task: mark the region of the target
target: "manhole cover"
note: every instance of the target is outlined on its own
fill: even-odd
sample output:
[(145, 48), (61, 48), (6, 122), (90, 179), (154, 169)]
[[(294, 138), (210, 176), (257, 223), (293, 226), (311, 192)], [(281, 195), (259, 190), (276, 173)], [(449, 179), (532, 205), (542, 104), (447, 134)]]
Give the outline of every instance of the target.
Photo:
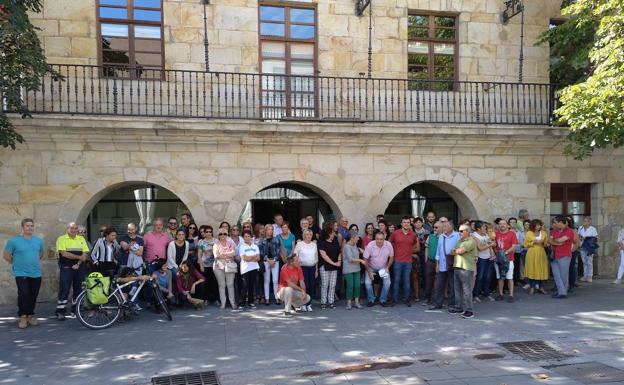
[(593, 362), (589, 362), (587, 363), (583, 363), (564, 365), (545, 366), (544, 368), (552, 371), (558, 374), (580, 382), (586, 384), (593, 384), (617, 382), (624, 381), (624, 371), (601, 363)]
[(155, 377), (152, 378), (152, 385), (220, 385), (217, 375), (215, 371), (210, 371), (206, 372), (188, 373), (186, 374), (169, 376)]
[(549, 360), (558, 360), (571, 357), (571, 355), (562, 352), (552, 347), (545, 342), (540, 340), (541, 341), (524, 341), (500, 343), (498, 344), (510, 352), (532, 361)]
[(379, 362), (367, 364), (363, 364), (347, 366), (333, 369), (325, 371), (311, 371), (305, 372), (300, 375), (303, 377), (310, 377), (319, 376), (327, 374), (339, 375), (340, 374), (360, 372), (374, 371), (388, 369), (396, 369), (402, 367), (408, 366), (413, 364), (413, 362), (403, 361), (398, 361), (396, 362)]
[(474, 359), (483, 360), (487, 360), (500, 359), (505, 357), (505, 355), (503, 354), (489, 353), (485, 353), (487, 354), (478, 354), (472, 357), (476, 358)]

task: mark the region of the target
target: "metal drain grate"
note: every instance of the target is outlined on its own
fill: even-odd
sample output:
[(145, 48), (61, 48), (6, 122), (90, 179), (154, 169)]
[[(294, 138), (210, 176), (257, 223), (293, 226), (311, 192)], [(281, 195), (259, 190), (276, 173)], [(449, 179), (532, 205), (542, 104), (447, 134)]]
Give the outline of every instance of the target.
[(500, 343), (498, 344), (510, 352), (532, 361), (551, 360), (558, 360), (571, 357), (571, 355), (562, 352), (552, 347), (543, 341), (539, 340), (540, 341), (524, 341)]
[(586, 363), (582, 363), (565, 365), (558, 365), (543, 367), (558, 374), (580, 382), (584, 384), (593, 384), (619, 382), (624, 381), (624, 371), (601, 363), (593, 362)]
[(190, 373), (179, 375), (156, 377), (152, 377), (152, 385), (220, 385), (217, 375), (215, 371), (209, 371), (205, 372)]

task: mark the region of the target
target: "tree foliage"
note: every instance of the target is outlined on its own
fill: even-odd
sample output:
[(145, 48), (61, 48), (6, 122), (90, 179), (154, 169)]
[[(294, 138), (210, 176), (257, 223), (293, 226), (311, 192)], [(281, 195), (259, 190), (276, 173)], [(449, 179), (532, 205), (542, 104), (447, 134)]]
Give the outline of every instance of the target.
[(551, 68), (551, 80), (564, 86), (559, 95), (561, 106), (555, 111), (560, 123), (569, 126), (568, 143), (563, 152), (579, 160), (591, 155), (596, 148), (618, 147), (624, 145), (624, 2), (620, 0), (566, 0), (563, 5), (562, 14), (569, 17), (564, 23), (551, 29), (541, 37), (541, 41), (548, 41), (551, 45), (553, 60)]
[(0, 0), (0, 93), (3, 99), (3, 107), (0, 111), (0, 146), (15, 149), (17, 143), (23, 143), (24, 139), (14, 128), (4, 110), (19, 113), (23, 118), (30, 117), (30, 113), (23, 103), (22, 98), (23, 93), (39, 89), (41, 78), (45, 75), (49, 75), (57, 81), (61, 76), (48, 65), (34, 26), (30, 22), (28, 12), (40, 12), (42, 7), (41, 0)]

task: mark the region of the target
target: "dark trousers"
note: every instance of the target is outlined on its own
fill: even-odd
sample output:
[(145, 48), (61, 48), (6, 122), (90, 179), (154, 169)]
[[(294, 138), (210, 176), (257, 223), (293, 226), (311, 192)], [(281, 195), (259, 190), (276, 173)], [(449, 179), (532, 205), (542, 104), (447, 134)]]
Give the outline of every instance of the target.
[(218, 300), (219, 295), (218, 290), (218, 284), (214, 272), (213, 267), (205, 267), (203, 274), (205, 281), (203, 284), (203, 299), (208, 302), (213, 303)]
[[(148, 306), (151, 305), (152, 301), (154, 301), (154, 296), (151, 288), (146, 284), (143, 289), (142, 291), (144, 296), (144, 300), (147, 302)], [(157, 265), (153, 263), (148, 263), (146, 266), (146, 274), (150, 276), (157, 270)], [(172, 281), (172, 288), (176, 286)], [(172, 275), (172, 279), (173, 281), (176, 277)], [(163, 296), (166, 298), (166, 295)]]
[(316, 266), (302, 266), (302, 269), (304, 277), (304, 281), (307, 293), (310, 297), (310, 299), (315, 298), (316, 292), (316, 277), (315, 279)]
[(431, 261), (427, 259), (424, 272), (425, 272), (423, 281), (425, 282), (424, 291), (424, 297), (425, 301), (433, 302), (434, 298), (432, 298), (436, 273), (436, 261)]
[(41, 277), (34, 278), (21, 276), (22, 277), (15, 277), (17, 287), (18, 299), (18, 316), (30, 316), (34, 314), (35, 307), (42, 280)]
[(259, 270), (255, 269), (247, 272), (241, 276), (242, 278), (241, 298), (240, 305), (247, 304), (253, 304), (255, 301), (255, 287), (258, 271)]
[(578, 259), (580, 256), (580, 252), (576, 251), (572, 252), (572, 257), (570, 262), (569, 273), (569, 288), (573, 288), (576, 287), (576, 282), (578, 275)]
[(74, 302), (76, 298), (81, 291), (81, 286), (86, 276), (86, 272), (84, 264), (80, 264), (79, 268), (75, 270), (70, 266), (60, 266), (59, 283), (59, 290), (56, 311), (57, 314), (65, 314), (68, 302), (70, 290), (72, 290), (72, 311), (74, 308)]
[(448, 307), (455, 307), (454, 282), (454, 269), (450, 269), (445, 272), (439, 272), (436, 274), (435, 295), (435, 306), (443, 306), (445, 288), (448, 282)]
[(490, 295), (490, 273), (494, 261), (488, 259), (478, 258), (477, 263), (477, 272), (475, 286), (473, 293), (474, 296), (482, 295), (486, 297)]

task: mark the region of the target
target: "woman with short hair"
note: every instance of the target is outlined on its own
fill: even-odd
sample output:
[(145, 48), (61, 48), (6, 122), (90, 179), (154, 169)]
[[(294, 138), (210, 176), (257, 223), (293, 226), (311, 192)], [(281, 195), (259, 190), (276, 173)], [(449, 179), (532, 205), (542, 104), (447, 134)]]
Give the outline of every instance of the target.
[(339, 242), (337, 238), (337, 232), (334, 226), (335, 222), (324, 226), (321, 232), (321, 238), (318, 243), (319, 254), (321, 258), (321, 266), (319, 270), (321, 278), (321, 310), (328, 308), (335, 309), (335, 303), (334, 305), (336, 283), (339, 270), (341, 266), (341, 252)]
[(527, 250), (525, 261), (525, 270), (524, 275), (529, 284), (529, 294), (533, 294), (535, 290), (545, 295), (544, 284), (549, 279), (549, 272), (548, 259), (545, 248), (548, 244), (548, 233), (542, 229), (543, 223), (540, 219), (535, 219), (530, 222), (529, 229), (525, 234), (523, 245)]
[(299, 264), (302, 268), (306, 290), (310, 297), (310, 301), (303, 306), (302, 310), (309, 312), (312, 311), (311, 301), (316, 288), (316, 280), (318, 276), (318, 252), (317, 243), (313, 241), (313, 231), (309, 229), (305, 229), (302, 233), (302, 237), (303, 239), (296, 244), (293, 254), (298, 257)]
[(261, 263), (264, 263), (264, 305), (270, 305), (270, 285), (272, 279), (273, 295), (276, 303), (279, 303), (279, 299), (277, 295), (278, 289), (280, 265), (280, 243), (278, 238), (273, 236), (273, 224), (267, 224), (264, 228), (264, 234), (259, 245)]
[(228, 237), (228, 233), (226, 228), (220, 228), (218, 232), (218, 240), (213, 247), (213, 254), (215, 259), (214, 266), (214, 273), (218, 283), (221, 304), (220, 308), (224, 309), (226, 305), (226, 290), (232, 309), (235, 310), (238, 308), (235, 298), (235, 292), (234, 283), (237, 272), (237, 268), (235, 258), (236, 255), (234, 243)]
[(347, 301), (346, 310), (352, 310), (352, 299), (355, 303), (355, 308), (360, 309), (362, 308), (359, 301), (360, 295), (360, 268), (361, 264), (364, 264), (364, 260), (360, 258), (360, 251), (357, 245), (359, 238), (358, 232), (352, 229), (348, 234), (342, 249), (342, 254), (344, 258), (344, 262), (342, 267), (342, 271), (346, 288), (346, 297)]

